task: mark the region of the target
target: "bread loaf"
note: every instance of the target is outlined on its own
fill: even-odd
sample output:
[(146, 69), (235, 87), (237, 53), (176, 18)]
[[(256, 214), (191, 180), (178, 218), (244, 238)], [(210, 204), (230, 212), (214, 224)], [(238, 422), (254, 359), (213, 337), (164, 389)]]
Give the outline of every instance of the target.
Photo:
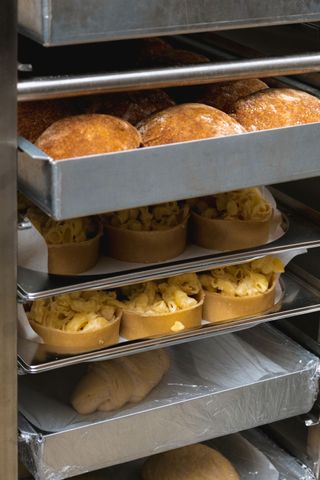
[(131, 125), (127, 122), (118, 118), (112, 116), (100, 114), (88, 114), (64, 118), (54, 123), (46, 130), (42, 134), (36, 142), (36, 146), (55, 160), (120, 151), (139, 147), (141, 140), (139, 132)]
[(100, 113), (112, 115), (123, 119), (134, 125), (145, 119), (155, 113), (171, 106), (175, 105), (175, 102), (171, 99), (167, 93), (161, 90), (148, 90), (150, 91), (132, 92), (89, 96), (85, 97), (81, 100), (83, 107), (83, 111), (87, 113)]
[(72, 394), (71, 403), (74, 409), (81, 414), (88, 414), (97, 411), (112, 411), (120, 408), (129, 402), (137, 402), (143, 400), (148, 394), (160, 381), (163, 376), (169, 368), (169, 357), (167, 352), (163, 350), (155, 350), (131, 356), (102, 362), (98, 362), (89, 367), (88, 371), (80, 381)]
[(190, 103), (172, 107), (155, 114), (145, 121), (140, 123), (138, 127), (142, 137), (142, 142), (144, 146), (152, 146), (193, 140), (214, 137), (244, 133), (245, 129), (236, 121), (224, 112), (204, 104)]
[(247, 79), (207, 85), (204, 89), (201, 96), (197, 100), (198, 102), (206, 104), (221, 110), (227, 113), (232, 113), (236, 101), (251, 94), (268, 88), (268, 85), (258, 79)]
[(178, 49), (168, 49), (162, 52), (158, 55), (153, 55), (148, 58), (145, 62), (145, 66), (152, 67), (168, 67), (189, 65), (207, 63), (211, 61), (205, 56), (201, 54), (186, 50)]
[(235, 103), (234, 108), (235, 118), (249, 131), (253, 131), (292, 126), (320, 121), (320, 99), (302, 91), (286, 88), (271, 88), (269, 89), (255, 93), (239, 100)]
[(154, 456), (148, 459), (145, 463), (142, 470), (142, 479), (145, 480), (241, 480), (233, 466), (224, 456), (217, 451), (207, 446), (200, 444), (196, 444), (165, 452)]
[(22, 136), (31, 142), (35, 142), (40, 135), (52, 124), (56, 121), (62, 118), (79, 113), (77, 102), (73, 99), (60, 99), (58, 100), (48, 100), (29, 102), (20, 102), (18, 105), (18, 110), (17, 114), (18, 118), (18, 134)]

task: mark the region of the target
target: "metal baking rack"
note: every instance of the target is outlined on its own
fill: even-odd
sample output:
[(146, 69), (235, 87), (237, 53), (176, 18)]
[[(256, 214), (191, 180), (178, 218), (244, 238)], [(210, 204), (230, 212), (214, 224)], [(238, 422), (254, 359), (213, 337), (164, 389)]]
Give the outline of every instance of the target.
[[(20, 377), (20, 387), (29, 406), (21, 399), (20, 406), (29, 420), (20, 416), (20, 446), (22, 455), (37, 478), (64, 478), (90, 470), (129, 461), (173, 448), (225, 435), (306, 412), (312, 407), (317, 386), (317, 370), (320, 360), (270, 327), (262, 326), (251, 330), (218, 338), (209, 339), (196, 344), (178, 346), (171, 350), (172, 368), (153, 394), (138, 404), (129, 404), (117, 412), (99, 413), (78, 417), (68, 405), (70, 388), (78, 377), (77, 370), (67, 371), (65, 380), (54, 371), (40, 377)], [(44, 404), (56, 405), (55, 419), (42, 410)], [(46, 433), (38, 427), (32, 427), (39, 424), (53, 433)], [(136, 441), (132, 442), (130, 431), (134, 431)], [(220, 369), (212, 368), (216, 363)], [(277, 408), (273, 407), (276, 398)]]
[(56, 294), (68, 293), (82, 289), (114, 288), (125, 285), (192, 271), (201, 271), (228, 264), (240, 262), (258, 256), (277, 254), (291, 250), (297, 250), (301, 248), (307, 249), (320, 246), (320, 215), (308, 208), (296, 203), (290, 197), (282, 195), (277, 190), (271, 189), (276, 199), (279, 195), (278, 205), (283, 214), (285, 234), (277, 240), (267, 244), (241, 251), (212, 253), (203, 249), (201, 255), (193, 257), (185, 254), (186, 259), (174, 259), (160, 264), (144, 265), (126, 264), (126, 268), (124, 268), (125, 263), (112, 261), (115, 266), (113, 271), (107, 274), (87, 276), (83, 275), (75, 276), (60, 276), (34, 271), (20, 267), (18, 271), (18, 296), (23, 301), (29, 301), (50, 296)]
[(94, 42), (127, 38), (144, 37), (155, 35), (166, 35), (187, 32), (209, 31), (243, 27), (305, 22), (314, 22), (320, 19), (320, 8), (317, 2), (288, 2), (284, 0), (271, 0), (267, 3), (250, 0), (239, 4), (236, 9), (233, 0), (222, 1), (199, 0), (201, 1), (185, 0), (182, 5), (178, 0), (165, 1), (153, 0), (139, 2), (133, 6), (129, 0), (111, 0), (107, 3), (103, 0), (94, 0), (88, 3), (84, 3), (80, 0), (68, 0), (67, 4), (58, 0), (18, 0), (18, 16), (20, 32), (47, 46)]
[(109, 359), (133, 354), (155, 349), (203, 339), (250, 328), (259, 324), (310, 313), (320, 310), (320, 293), (314, 286), (312, 280), (309, 279), (309, 283), (290, 273), (282, 274), (281, 281), (283, 296), (273, 309), (267, 312), (253, 317), (240, 319), (220, 324), (204, 324), (201, 328), (171, 335), (132, 341), (125, 341), (105, 349), (71, 356), (55, 355), (49, 352), (44, 344), (40, 344), (18, 337), (18, 363), (21, 373), (38, 373), (90, 361)]
[[(198, 414), (200, 406), (204, 406), (205, 427), (214, 429), (213, 435), (221, 435), (226, 424), (226, 404), (231, 415), (243, 399), (247, 415), (237, 415), (231, 431), (249, 427), (247, 420), (254, 412), (262, 423), (275, 420), (277, 409), (273, 408), (271, 414), (267, 414), (268, 407), (273, 406), (275, 395), (280, 392), (283, 406), (278, 413), (283, 417), (302, 413), (311, 408), (316, 390), (315, 383), (310, 389), (312, 355), (296, 345), (289, 362), (287, 375), (271, 378), (234, 390), (234, 397), (220, 395), (220, 410), (212, 409), (208, 422), (208, 409), (215, 406), (206, 396), (189, 402), (184, 411), (179, 404), (161, 409), (159, 418), (155, 411), (143, 411), (135, 417), (123, 416), (112, 434), (112, 422), (94, 423), (82, 428), (51, 434), (36, 430), (28, 423), (20, 422), (20, 447), (34, 461), (33, 470), (41, 480), (47, 478), (47, 465), (62, 479), (68, 477), (68, 464), (79, 464), (79, 458), (83, 459), (85, 469), (91, 470), (106, 462), (106, 451), (114, 453), (113, 462), (118, 464), (129, 440), (131, 446), (142, 449), (147, 443), (133, 442), (123, 426), (140, 434), (149, 431), (147, 449), (154, 432), (166, 421), (172, 426), (177, 418), (183, 419), (177, 430), (185, 423), (190, 428), (187, 435), (180, 436), (178, 444), (199, 440), (198, 429), (200, 418), (191, 425), (187, 423), (191, 413)], [(231, 27), (320, 20), (318, 2), (290, 2), (273, 0), (266, 5), (261, 2), (244, 2), (245, 14), (236, 18), (232, 2), (202, 2), (188, 2), (183, 5), (184, 21), (179, 21), (172, 12), (181, 12), (181, 6), (173, 11), (164, 8), (159, 11), (159, 2), (149, 2), (140, 23), (141, 29), (135, 24), (121, 26), (114, 20), (128, 20), (128, 3), (121, 1), (115, 5), (115, 17), (101, 15), (101, 10), (92, 8), (93, 2), (98, 8), (107, 5), (101, 0), (95, 0), (86, 4), (80, 0), (70, 0), (66, 11), (66, 3), (58, 0), (29, 1), (19, 0), (20, 29), (47, 45), (94, 41), (118, 38), (219, 29)], [(181, 182), (191, 182), (183, 168), (195, 166), (191, 159), (200, 157), (202, 176), (196, 171), (197, 190), (191, 184), (191, 195), (205, 195), (209, 183), (206, 179), (208, 172), (213, 176), (209, 192), (219, 191), (221, 183), (225, 190), (250, 186), (242, 172), (246, 171), (254, 180), (250, 185), (271, 183), (320, 175), (318, 124), (245, 135), (212, 141), (191, 142), (187, 144), (128, 152), (127, 162), (122, 163), (124, 168), (139, 164), (144, 173), (140, 154), (153, 172), (159, 173), (155, 159), (168, 168), (172, 167), (168, 155), (177, 154)], [(46, 211), (56, 218), (66, 218), (79, 215), (84, 206), (76, 207), (75, 202), (84, 197), (82, 188), (73, 190), (68, 198), (64, 187), (70, 188), (70, 170), (78, 170), (79, 176), (75, 177), (80, 184), (87, 173), (79, 158), (73, 165), (68, 161), (62, 162), (58, 171), (47, 157), (42, 155), (34, 162), (30, 155), (40, 155), (33, 147), (23, 142), (28, 151), (19, 161), (21, 188)], [(0, 124), (0, 147), (3, 157), (1, 173), (10, 181), (0, 194), (4, 204), (12, 205), (15, 192), (15, 162), (8, 152), (8, 146), (14, 143), (14, 127), (9, 115), (14, 106), (9, 100), (15, 97), (15, 70), (16, 64), (14, 40), (14, 0), (4, 0), (3, 8), (0, 57), (5, 63), (10, 59), (0, 95), (4, 103), (4, 113), (8, 115), (8, 128)], [(4, 400), (1, 404), (2, 448), (1, 464), (6, 478), (15, 480), (16, 447), (6, 441), (15, 434), (16, 392), (16, 372), (12, 361), (15, 357), (16, 331), (3, 322), (5, 333), (2, 344), (1, 379)], [(98, 77), (90, 88), (91, 76), (81, 79), (55, 79), (51, 81), (37, 81), (18, 86), (19, 98), (46, 98), (73, 94), (70, 85), (75, 80), (75, 94), (89, 90), (105, 90), (106, 76)], [(190, 85), (197, 82), (207, 83), (221, 79), (232, 79), (239, 75), (241, 65), (232, 63), (227, 74), (222, 71), (227, 67), (190, 67), (153, 73), (151, 86), (164, 82), (167, 75), (174, 84), (193, 75)], [(4, 272), (0, 289), (3, 308), (3, 321), (15, 321), (13, 287), (15, 273), (11, 261), (15, 239), (14, 232), (8, 231), (2, 247)], [(251, 62), (243, 77), (259, 75), (263, 64), (276, 74), (307, 72), (319, 69), (319, 55), (303, 55), (289, 58), (282, 57), (282, 70), (276, 70), (276, 61)], [(130, 81), (127, 75), (110, 78), (109, 86), (119, 81), (120, 89), (126, 89), (125, 82), (137, 82), (137, 89), (145, 87), (149, 71), (143, 71), (140, 77), (134, 74)], [(298, 287), (295, 292), (312, 294), (314, 299), (298, 307), (304, 309), (307, 303), (318, 309), (319, 294), (310, 284), (305, 289), (299, 279), (288, 274), (284, 280), (292, 278)], [(231, 167), (237, 169), (236, 157), (244, 161), (237, 173), (238, 181), (232, 173), (230, 180), (219, 171), (213, 171), (213, 164), (229, 172)], [(160, 190), (153, 188), (153, 196), (143, 193), (143, 204), (163, 201)], [(184, 189), (175, 191), (172, 187), (165, 191), (166, 200), (186, 197)], [(170, 447), (170, 436), (176, 429), (163, 429), (162, 449)], [(213, 152), (225, 157), (225, 161), (205, 162), (204, 155)], [(105, 210), (105, 204), (94, 201), (88, 206), (91, 213)], [(280, 363), (287, 358), (287, 350), (281, 345), (276, 356)], [(131, 188), (132, 197), (139, 203), (139, 195), (131, 182), (126, 184), (126, 192)], [(260, 358), (269, 356), (268, 343), (264, 339)], [(122, 209), (131, 203), (126, 195), (120, 198)], [(120, 432), (123, 443), (118, 450), (113, 448)], [(105, 172), (103, 164), (95, 160), (94, 166)], [(166, 22), (173, 19), (179, 25), (173, 28)], [(199, 18), (200, 12), (205, 12), (204, 24), (198, 25), (204, 18)], [(122, 153), (114, 157), (117, 162), (125, 157)], [(148, 23), (151, 12), (153, 21), (162, 24)], [(296, 60), (300, 66), (294, 71), (293, 65)], [(4, 215), (2, 224), (6, 225), (8, 218)], [(228, 14), (231, 23), (223, 22)], [(153, 4), (157, 9), (157, 15), (153, 14)], [(293, 395), (285, 395), (291, 387)], [(105, 158), (107, 164), (111, 163), (111, 157)], [(27, 164), (31, 170), (29, 175), (25, 168)], [(85, 10), (90, 4), (90, 16)], [(256, 402), (258, 392), (262, 402)], [(183, 155), (187, 156), (185, 163), (181, 159)], [(100, 186), (105, 188), (106, 178)], [(247, 62), (241, 62), (244, 70)], [(219, 433), (218, 424), (223, 425)], [(292, 291), (286, 285), (286, 292)], [(129, 452), (135, 458), (137, 453)]]

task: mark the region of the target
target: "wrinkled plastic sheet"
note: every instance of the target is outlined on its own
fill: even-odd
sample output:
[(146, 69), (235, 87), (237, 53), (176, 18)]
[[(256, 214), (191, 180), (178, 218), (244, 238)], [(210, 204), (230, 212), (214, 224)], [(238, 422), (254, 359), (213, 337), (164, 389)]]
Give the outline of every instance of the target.
[(128, 404), (119, 411), (106, 413), (100, 411), (90, 415), (78, 415), (69, 404), (70, 394), (85, 369), (83, 365), (58, 371), (19, 378), (19, 410), (36, 429), (20, 427), (22, 439), (21, 452), (38, 480), (58, 480), (87, 471), (126, 462), (190, 443), (196, 443), (310, 411), (318, 390), (319, 360), (270, 326), (264, 326), (233, 334), (226, 335), (175, 347), (170, 349), (171, 367), (169, 372), (147, 398), (139, 404)]
[(310, 468), (304, 465), (298, 460), (283, 450), (278, 445), (259, 429), (245, 431), (242, 434), (248, 441), (266, 455), (278, 471), (280, 476), (279, 480), (316, 480), (316, 477)]

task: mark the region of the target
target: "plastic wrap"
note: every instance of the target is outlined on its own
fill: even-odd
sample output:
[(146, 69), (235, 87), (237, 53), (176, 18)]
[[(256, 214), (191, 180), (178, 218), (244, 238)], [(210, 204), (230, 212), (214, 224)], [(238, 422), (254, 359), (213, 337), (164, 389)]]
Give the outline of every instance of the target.
[(279, 480), (317, 480), (311, 469), (302, 464), (300, 461), (293, 457), (283, 450), (259, 429), (247, 431), (241, 434), (253, 445), (266, 455), (279, 472), (280, 476)]
[[(137, 404), (127, 404), (122, 410), (107, 413), (99, 412), (83, 416), (76, 413), (68, 403), (71, 392), (85, 366), (81, 366), (48, 373), (20, 378), (19, 408), (28, 421), (34, 425), (37, 435), (31, 434), (28, 428), (20, 428), (27, 446), (26, 450), (33, 460), (33, 472), (39, 480), (59, 480), (82, 472), (132, 460), (170, 449), (243, 430), (309, 411), (313, 404), (318, 390), (319, 360), (296, 344), (270, 327), (264, 326), (246, 331), (170, 348), (172, 366), (167, 375), (145, 400)], [(69, 466), (66, 474), (62, 469)]]

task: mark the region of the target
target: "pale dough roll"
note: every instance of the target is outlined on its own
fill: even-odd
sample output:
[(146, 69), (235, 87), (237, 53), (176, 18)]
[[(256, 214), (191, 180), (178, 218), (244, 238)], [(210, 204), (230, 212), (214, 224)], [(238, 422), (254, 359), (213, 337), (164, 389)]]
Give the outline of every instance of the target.
[(233, 110), (235, 102), (240, 99), (254, 93), (268, 88), (268, 85), (258, 79), (246, 79), (244, 80), (240, 80), (215, 84), (211, 84), (205, 87), (203, 92), (198, 101), (221, 110), (227, 113), (231, 113)]
[(96, 114), (88, 114), (64, 118), (54, 123), (42, 133), (35, 145), (55, 160), (114, 152), (124, 150), (138, 148), (141, 142), (140, 134), (132, 125), (125, 121), (116, 117), (110, 115)]
[(81, 414), (88, 414), (98, 410), (107, 412), (121, 408), (128, 402), (137, 402), (143, 400), (160, 381), (169, 368), (170, 362), (168, 353), (164, 350), (154, 350), (152, 351), (108, 361), (98, 362), (90, 366), (87, 372), (80, 380), (73, 393), (71, 399), (71, 404), (76, 411)]
[(172, 107), (155, 114), (145, 121), (140, 123), (138, 127), (142, 137), (142, 142), (144, 146), (152, 146), (208, 138), (245, 133), (245, 129), (236, 121), (224, 112), (203, 104), (189, 103)]
[(140, 355), (135, 355), (119, 358), (118, 361), (127, 371), (130, 375), (133, 387), (132, 393), (130, 399), (131, 402), (138, 402), (144, 399), (149, 392), (159, 383), (163, 375), (169, 368), (170, 363), (168, 353), (164, 350), (157, 350), (146, 352)]
[(156, 455), (148, 459), (144, 465), (142, 471), (142, 479), (145, 480), (241, 480), (233, 466), (225, 457), (215, 450), (207, 446), (200, 444), (196, 444)]
[(237, 101), (234, 106), (234, 117), (249, 131), (253, 131), (284, 127), (316, 122), (320, 122), (320, 99), (305, 92), (287, 88), (271, 88), (269, 89), (255, 93)]

